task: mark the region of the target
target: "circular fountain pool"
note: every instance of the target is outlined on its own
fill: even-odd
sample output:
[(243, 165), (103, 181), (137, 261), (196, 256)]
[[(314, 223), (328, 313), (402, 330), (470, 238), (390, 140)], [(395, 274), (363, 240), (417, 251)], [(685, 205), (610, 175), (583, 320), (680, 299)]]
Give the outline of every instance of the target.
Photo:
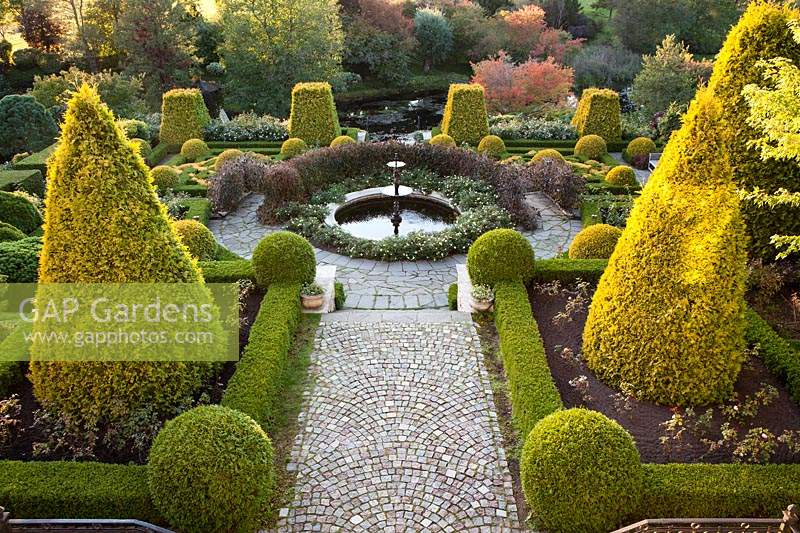
[[(396, 235), (403, 236), (413, 232), (421, 231), (431, 233), (441, 231), (452, 225), (460, 213), (445, 198), (415, 192), (404, 196), (395, 197), (382, 194), (378, 188), (349, 194), (346, 202), (333, 211), (332, 216), (334, 222), (347, 232), (356, 237), (364, 239), (377, 240)], [(399, 214), (399, 221), (394, 217)]]

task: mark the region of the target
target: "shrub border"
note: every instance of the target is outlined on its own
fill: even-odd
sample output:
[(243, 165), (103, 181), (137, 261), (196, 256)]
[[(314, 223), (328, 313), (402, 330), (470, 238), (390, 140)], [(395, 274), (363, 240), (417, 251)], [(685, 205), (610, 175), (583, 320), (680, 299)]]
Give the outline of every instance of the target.
[[(645, 486), (640, 504), (628, 519), (630, 523), (647, 518), (707, 518), (776, 517), (787, 505), (800, 499), (800, 464), (775, 465), (727, 464), (644, 464)], [(800, 354), (753, 311), (748, 309), (746, 335), (749, 341), (760, 343), (763, 360), (770, 370), (782, 377), (795, 401), (800, 393)], [(546, 281), (599, 280), (607, 264), (607, 260), (584, 260), (552, 259), (537, 261), (533, 281)], [(521, 429), (535, 421), (536, 416), (541, 417), (556, 411), (560, 407), (547, 397), (538, 405), (531, 405), (542, 390), (536, 390), (524, 399), (523, 407), (518, 407), (518, 376), (506, 366), (512, 403), (512, 416)], [(522, 288), (497, 286), (496, 293), (498, 332), (503, 352), (505, 335), (507, 344), (517, 332), (504, 330), (501, 326), (504, 300), (527, 298), (527, 292)], [(534, 359), (538, 358), (541, 342), (537, 328), (534, 346), (527, 348)], [(547, 383), (541, 376), (541, 369), (537, 368), (527, 382)], [(515, 303), (519, 309), (525, 308), (522, 301)], [(521, 439), (527, 438), (527, 433), (521, 433)], [(526, 339), (522, 339), (513, 341), (522, 344)]]

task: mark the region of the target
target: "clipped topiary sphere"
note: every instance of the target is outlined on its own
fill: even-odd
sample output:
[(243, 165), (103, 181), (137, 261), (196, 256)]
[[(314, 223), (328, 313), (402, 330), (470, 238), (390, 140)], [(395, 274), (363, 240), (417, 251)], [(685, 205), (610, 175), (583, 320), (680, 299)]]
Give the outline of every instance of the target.
[(574, 151), (575, 155), (586, 158), (586, 159), (599, 160), (607, 153), (607, 145), (604, 139), (598, 135), (587, 135), (580, 138), (576, 143)]
[(546, 158), (553, 159), (564, 162), (565, 160), (564, 156), (556, 149), (547, 148), (537, 151), (532, 157), (529, 164), (534, 164)]
[(188, 162), (195, 162), (208, 155), (209, 149), (206, 143), (200, 139), (189, 139), (182, 144), (180, 155)]
[(151, 152), (151, 146), (149, 142), (143, 139), (139, 138), (134, 138), (129, 141), (134, 148), (142, 157), (146, 157)]
[(308, 146), (304, 140), (299, 138), (290, 138), (283, 142), (280, 150), (280, 154), (285, 160), (299, 155), (308, 150)]
[(270, 438), (254, 420), (239, 411), (219, 406), (202, 406), (190, 410), (167, 422), (153, 443), (150, 453), (147, 471), (148, 483), (154, 503), (173, 528), (188, 533), (201, 533), (225, 531), (250, 532), (258, 529), (267, 506), (274, 478), (273, 449)]
[(629, 142), (626, 149), (627, 154), (631, 158), (638, 156), (647, 156), (652, 153), (656, 152), (657, 148), (654, 142), (650, 138), (644, 137), (638, 137)]
[(477, 152), (495, 158), (499, 158), (502, 154), (506, 152), (506, 147), (504, 141), (499, 136), (493, 135), (488, 135), (483, 137), (478, 145)]
[(342, 145), (351, 144), (355, 144), (356, 142), (352, 137), (345, 135), (340, 135), (332, 140), (329, 147), (334, 148)]
[(451, 136), (444, 134), (439, 134), (432, 137), (429, 142), (430, 145), (448, 147), (455, 147), (456, 145), (455, 141)]
[(563, 532), (604, 533), (615, 528), (635, 510), (643, 488), (643, 471), (634, 441), (630, 434), (616, 422), (597, 412), (584, 409), (570, 409), (551, 414), (540, 421), (527, 436), (520, 460), (521, 480), (526, 499), (544, 529), (554, 533)]
[(58, 134), (58, 126), (46, 109), (33, 96), (10, 94), (0, 99), (0, 160), (4, 161), (19, 153), (26, 152), (32, 153), (42, 150), (54, 142)]
[(467, 259), (467, 267), (472, 283), (492, 285), (497, 281), (510, 280), (520, 280), (524, 282), (532, 278), (534, 266), (534, 252), (530, 244), (524, 236), (515, 230), (502, 228), (489, 231), (478, 237), (469, 249)]
[(224, 163), (228, 161), (244, 155), (244, 152), (238, 149), (227, 149), (218, 155), (216, 160), (214, 164), (214, 170), (217, 171), (221, 168)]
[(41, 215), (34, 205), (28, 200), (21, 196), (7, 192), (0, 191), (0, 222), (4, 222), (19, 229), (24, 233), (29, 234), (41, 225), (43, 221)]
[(634, 169), (626, 165), (618, 165), (611, 169), (605, 176), (605, 181), (611, 184), (621, 186), (636, 186), (638, 183)]
[(156, 187), (161, 190), (171, 189), (178, 185), (179, 179), (179, 174), (172, 166), (161, 165), (153, 168), (150, 172), (151, 176)]
[(16, 227), (4, 222), (0, 222), (0, 242), (15, 241), (20, 240), (26, 237), (26, 235)]
[(287, 231), (279, 231), (266, 236), (259, 242), (253, 253), (252, 262), (257, 283), (263, 287), (267, 287), (271, 284), (277, 282), (308, 283), (313, 282), (316, 274), (316, 260), (313, 248), (309, 242), (301, 236)]
[(189, 250), (191, 256), (199, 260), (209, 260), (214, 258), (216, 254), (218, 246), (216, 241), (212, 233), (206, 226), (199, 222), (194, 220), (179, 220), (172, 223), (172, 225), (177, 234), (179, 239)]
[(606, 224), (594, 224), (583, 229), (576, 235), (568, 250), (568, 256), (572, 259), (608, 259), (611, 255), (622, 233), (622, 229)]

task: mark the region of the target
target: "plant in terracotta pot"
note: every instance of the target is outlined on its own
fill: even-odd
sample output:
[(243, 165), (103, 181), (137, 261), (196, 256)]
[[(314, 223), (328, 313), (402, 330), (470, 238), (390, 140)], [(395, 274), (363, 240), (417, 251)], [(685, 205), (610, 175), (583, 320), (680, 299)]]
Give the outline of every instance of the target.
[(494, 294), (492, 288), (487, 285), (478, 284), (473, 286), (471, 291), (472, 301), (472, 306), (475, 311), (482, 312), (490, 310), (492, 306), (494, 298)]
[(316, 283), (305, 283), (301, 289), (301, 299), (303, 308), (308, 309), (317, 309), (322, 305), (324, 298), (324, 289)]

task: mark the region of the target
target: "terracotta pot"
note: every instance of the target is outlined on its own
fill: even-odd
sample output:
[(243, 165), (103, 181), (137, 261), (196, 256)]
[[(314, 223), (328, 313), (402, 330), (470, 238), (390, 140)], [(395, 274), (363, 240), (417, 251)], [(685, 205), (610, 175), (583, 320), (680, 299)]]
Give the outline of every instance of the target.
[(493, 302), (492, 300), (477, 300), (473, 298), (472, 301), (472, 307), (474, 311), (480, 312), (484, 312), (488, 311), (492, 308)]
[(316, 295), (310, 296), (302, 295), (301, 298), (302, 307), (305, 309), (316, 309), (320, 307), (323, 303), (324, 299), (324, 295)]

